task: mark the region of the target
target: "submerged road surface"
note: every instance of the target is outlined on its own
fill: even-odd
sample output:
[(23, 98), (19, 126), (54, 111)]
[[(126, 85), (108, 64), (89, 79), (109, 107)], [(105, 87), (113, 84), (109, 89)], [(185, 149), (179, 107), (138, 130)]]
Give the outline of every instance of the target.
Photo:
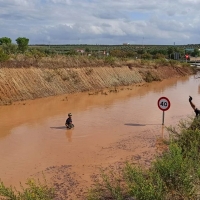
[[(162, 96), (166, 96), (171, 102), (171, 106), (169, 110), (165, 112), (165, 126), (176, 125), (180, 119), (185, 118), (189, 115), (195, 116), (187, 100), (190, 94), (193, 98), (195, 103), (200, 109), (200, 79), (196, 79), (192, 76), (183, 78), (166, 80), (161, 82), (156, 82), (134, 86), (129, 86), (117, 88), (117, 92), (113, 89), (104, 90), (97, 93), (84, 93), (45, 98), (41, 99), (13, 103), (13, 105), (0, 107), (0, 178), (7, 185), (11, 184), (16, 186), (30, 177), (40, 177), (42, 170), (47, 176), (52, 181), (64, 180), (70, 184), (70, 180), (77, 178), (78, 182), (86, 185), (94, 172), (98, 171), (100, 166), (106, 166), (120, 161), (131, 160), (141, 160), (148, 165), (150, 164), (148, 159), (156, 153), (156, 140), (163, 135), (164, 137), (168, 136), (167, 130), (162, 131), (162, 111), (157, 108), (157, 100)], [(67, 131), (64, 125), (68, 112), (71, 112), (73, 121), (75, 128)], [(79, 183), (75, 181), (74, 186)], [(65, 172), (69, 175), (64, 176)]]

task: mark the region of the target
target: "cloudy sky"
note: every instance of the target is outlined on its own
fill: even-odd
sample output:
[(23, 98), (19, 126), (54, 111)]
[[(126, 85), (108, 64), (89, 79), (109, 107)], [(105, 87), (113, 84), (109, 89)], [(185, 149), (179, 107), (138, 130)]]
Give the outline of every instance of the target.
[(200, 0), (112, 0), (0, 0), (0, 37), (10, 37), (14, 44), (17, 37), (25, 37), (29, 38), (31, 44), (120, 44), (124, 43), (137, 44), (175, 44), (200, 44)]

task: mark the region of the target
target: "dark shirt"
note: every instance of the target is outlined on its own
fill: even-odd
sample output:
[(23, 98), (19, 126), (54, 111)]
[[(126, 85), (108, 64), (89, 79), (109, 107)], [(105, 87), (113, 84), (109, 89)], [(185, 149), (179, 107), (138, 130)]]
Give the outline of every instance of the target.
[(196, 116), (197, 118), (199, 114), (200, 116), (200, 110), (196, 108), (195, 111)]
[(70, 118), (67, 118), (66, 123), (68, 125), (72, 123), (72, 118), (68, 117)]

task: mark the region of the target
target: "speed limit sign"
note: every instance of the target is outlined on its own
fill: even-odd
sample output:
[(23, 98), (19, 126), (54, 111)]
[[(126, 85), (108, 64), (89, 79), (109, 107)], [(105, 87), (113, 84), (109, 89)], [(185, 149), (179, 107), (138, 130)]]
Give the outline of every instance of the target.
[(162, 98), (159, 98), (158, 102), (158, 106), (160, 110), (165, 111), (167, 111), (170, 107), (170, 103), (169, 99), (165, 97), (160, 97)]
[(163, 111), (162, 124), (163, 126), (164, 124), (164, 111), (167, 111), (170, 107), (170, 103), (169, 99), (165, 97), (161, 97), (161, 99), (160, 97), (157, 103), (159, 108), (159, 109)]

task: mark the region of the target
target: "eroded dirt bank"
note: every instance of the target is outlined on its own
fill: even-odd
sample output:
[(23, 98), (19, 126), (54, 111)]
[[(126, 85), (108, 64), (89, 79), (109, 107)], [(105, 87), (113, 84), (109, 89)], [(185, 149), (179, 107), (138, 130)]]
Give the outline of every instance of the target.
[(165, 66), (155, 67), (146, 67), (122, 66), (119, 67), (111, 66), (96, 67), (70, 68), (62, 66), (58, 68), (34, 67), (7, 67), (1, 64), (0, 73), (0, 105), (12, 104), (13, 102), (18, 101), (38, 98), (85, 91), (101, 90), (101, 89), (119, 86), (130, 85), (137, 83), (146, 82), (144, 81), (150, 82), (154, 80), (161, 80), (173, 77), (185, 76), (193, 73), (192, 69), (188, 67), (181, 67)]

